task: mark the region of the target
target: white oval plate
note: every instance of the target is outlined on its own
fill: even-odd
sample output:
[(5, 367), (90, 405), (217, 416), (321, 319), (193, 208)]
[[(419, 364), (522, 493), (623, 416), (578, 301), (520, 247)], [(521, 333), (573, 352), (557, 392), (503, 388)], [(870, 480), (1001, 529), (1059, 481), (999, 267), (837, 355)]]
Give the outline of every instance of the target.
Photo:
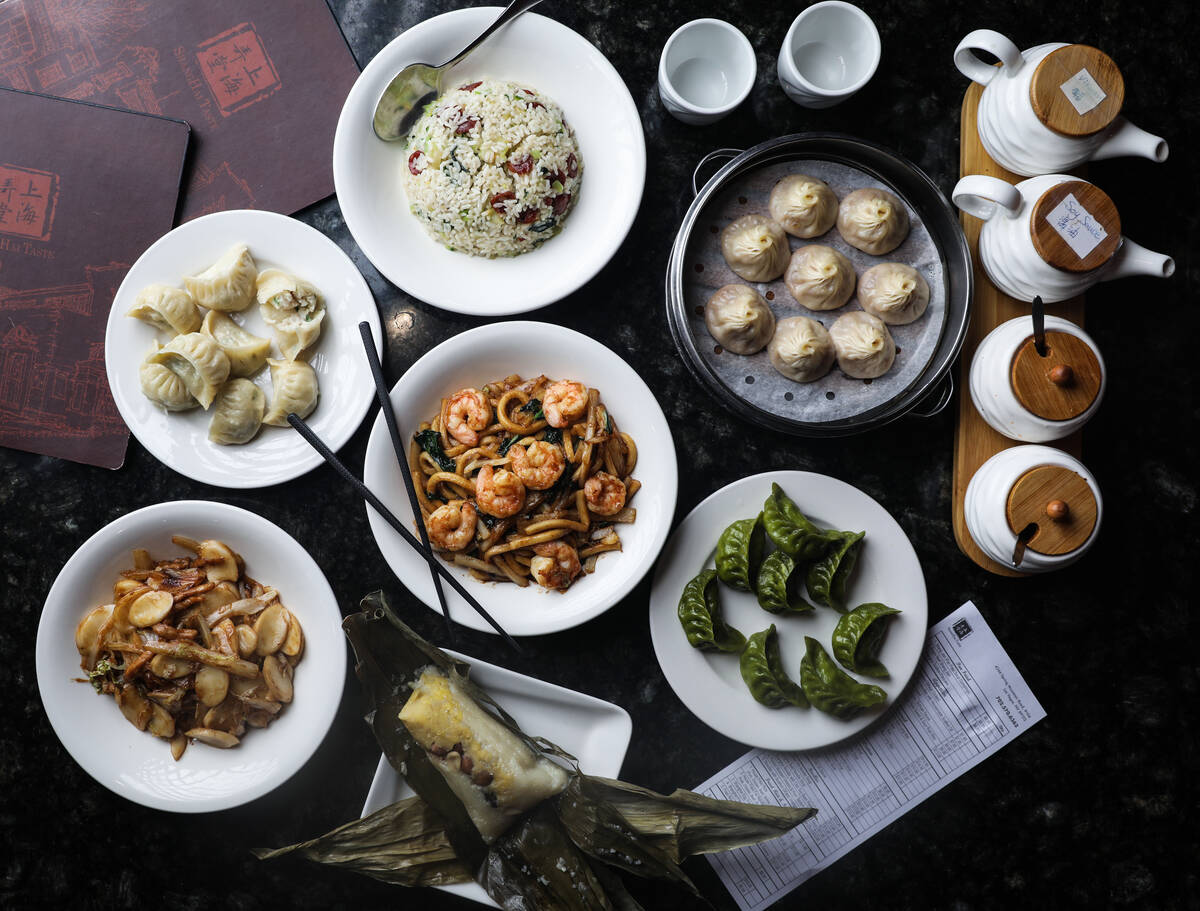
[[(928, 619), (925, 581), (918, 558), (901, 527), (881, 505), (854, 486), (824, 475), (800, 471), (775, 471), (748, 477), (724, 487), (705, 499), (685, 518), (667, 544), (653, 582), (650, 603), (650, 627), (655, 652), (664, 674), (681, 701), (699, 718), (719, 733), (751, 746), (777, 750), (810, 749), (836, 743), (872, 724), (893, 704), (910, 679), (922, 654)], [(883, 680), (852, 675), (856, 679), (883, 687), (889, 698), (883, 707), (844, 721), (813, 708), (770, 709), (754, 701), (740, 675), (738, 655), (695, 650), (688, 643), (677, 617), (678, 600), (685, 585), (704, 568), (712, 566), (718, 536), (731, 522), (758, 514), (774, 483), (778, 483), (806, 515), (822, 527), (867, 532), (848, 591), (850, 606), (878, 600), (902, 611), (892, 622), (880, 658), (891, 674)], [(799, 683), (799, 664), (805, 653), (805, 635), (818, 639), (832, 657), (831, 636), (841, 614), (820, 605), (809, 615), (774, 615), (759, 607), (754, 595), (717, 583), (725, 620), (747, 636), (776, 624), (785, 671)]]
[[(637, 508), (636, 522), (619, 527), (623, 550), (600, 557), (594, 573), (577, 580), (565, 593), (547, 591), (534, 584), (522, 589), (510, 583), (480, 583), (463, 568), (448, 566), (482, 605), (511, 635), (539, 635), (571, 628), (602, 613), (631, 591), (649, 570), (665, 542), (674, 511), (677, 492), (677, 464), (669, 426), (652, 392), (628, 364), (603, 345), (575, 331), (546, 323), (515, 321), (480, 327), (454, 336), (419, 359), (391, 390), (391, 400), (405, 444), (419, 424), (438, 412), (440, 399), (464, 387), (475, 386), (515, 373), (527, 378), (539, 375), (576, 380), (597, 388), (619, 427), (633, 436), (639, 451), (634, 475), (643, 485), (631, 504)], [(381, 413), (373, 425), (364, 464), (364, 482), (407, 527), (415, 530), (414, 516), (386, 427)], [(370, 506), (366, 507), (373, 535), (386, 561), (405, 586), (431, 609), (441, 612), (427, 565)], [(452, 618), (467, 627), (489, 633), (495, 632), (450, 586), (443, 586)]]
[(643, 193), (646, 164), (645, 143), (638, 111), (624, 82), (602, 53), (576, 32), (545, 16), (527, 13), (508, 25), (447, 76), (447, 86), (488, 78), (508, 80), (537, 88), (559, 104), (577, 136), (586, 170), (577, 203), (560, 233), (539, 248), (516, 257), (489, 259), (453, 252), (434, 241), (411, 213), (399, 174), (406, 161), (405, 143), (380, 141), (372, 130), (372, 115), (383, 90), (401, 69), (414, 62), (437, 63), (451, 58), (498, 16), (499, 7), (478, 7), (447, 12), (412, 27), (386, 45), (364, 69), (345, 102), (335, 136), (333, 162), (336, 191), (348, 228), (368, 258), (385, 277), (408, 293), (436, 307), (460, 313), (489, 316), (527, 312), (562, 299), (594, 277), (615, 254), (633, 224)]
[[(287, 216), (257, 210), (234, 210), (204, 216), (181, 225), (159, 239), (135, 262), (117, 291), (107, 325), (105, 347), (107, 378), (121, 416), (142, 445), (161, 462), (189, 478), (225, 488), (258, 488), (297, 478), (323, 462), (321, 457), (292, 429), (264, 425), (252, 442), (224, 447), (207, 439), (212, 412), (198, 408), (171, 414), (142, 395), (137, 369), (157, 340), (165, 345), (168, 335), (139, 320), (126, 316), (141, 289), (156, 282), (183, 287), (183, 277), (205, 269), (236, 243), (246, 243), (260, 272), (273, 266), (310, 280), (325, 297), (327, 310), (320, 338), (306, 358), (319, 376), (320, 401), (307, 423), (335, 453), (356, 431), (374, 397), (374, 385), (363, 349), (358, 322), (370, 322), (378, 351), (382, 351), (382, 329), (372, 294), (356, 267), (334, 242), (315, 229)], [(274, 339), (269, 327), (262, 319), (257, 303), (231, 317), (253, 334)], [(272, 396), (268, 366), (250, 378), (265, 391), (269, 406)], [(270, 356), (281, 357), (275, 343)]]
[[(91, 777), (120, 796), (155, 809), (186, 813), (207, 812), (231, 808), (258, 798), (282, 784), (306, 762), (320, 744), (335, 716), (345, 680), (346, 649), (337, 602), (321, 570), (300, 544), (270, 521), (237, 507), (210, 501), (172, 501), (146, 507), (121, 517), (91, 536), (64, 565), (50, 590), (41, 615), (36, 644), (36, 669), (39, 689), (48, 718), (67, 751)], [(171, 541), (171, 535), (222, 539), (246, 559), (246, 573), (265, 584), (275, 585), (288, 609), (300, 620), (305, 636), (305, 655), (296, 669), (294, 701), (266, 729), (249, 729), (239, 745), (227, 751), (192, 742), (177, 763), (166, 741), (136, 729), (122, 716), (113, 697), (99, 695), (86, 683), (75, 682), (83, 674), (74, 641), (76, 625), (92, 607), (112, 602), (112, 587), (121, 570), (132, 568), (131, 549), (146, 548), (157, 559), (188, 554)]]
[[(617, 779), (632, 736), (632, 721), (625, 709), (606, 701), (448, 650), (448, 654), (470, 663), (470, 679), (483, 688), (531, 735), (545, 738), (576, 757), (582, 772), (596, 776)], [(415, 794), (389, 763), (385, 755), (381, 755), (361, 816), (365, 816)], [(485, 905), (498, 907), (476, 882), (434, 887)]]

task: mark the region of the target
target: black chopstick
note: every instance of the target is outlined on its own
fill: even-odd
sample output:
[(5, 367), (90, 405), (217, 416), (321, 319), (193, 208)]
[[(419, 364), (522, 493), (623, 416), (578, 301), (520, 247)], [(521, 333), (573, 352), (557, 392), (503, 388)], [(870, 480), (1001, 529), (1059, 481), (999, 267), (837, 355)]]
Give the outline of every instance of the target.
[(517, 643), (443, 565), (437, 557), (423, 549), (418, 539), (409, 532), (402, 523), (362, 481), (355, 477), (298, 414), (288, 413), (287, 420), (339, 475), (354, 488), (409, 545), (472, 607), (518, 654), (525, 655), (524, 651)]
[[(422, 512), (409, 469), (405, 450), (383, 374), (382, 367), (375, 348), (375, 343), (370, 324), (363, 320), (358, 326), (376, 389), (377, 399), (386, 425), (409, 499), (423, 548), (427, 554), (432, 552), (425, 523), (421, 520)], [(431, 563), (431, 577), (445, 621), (448, 639), (452, 646), (455, 641), (455, 636), (441, 579)]]

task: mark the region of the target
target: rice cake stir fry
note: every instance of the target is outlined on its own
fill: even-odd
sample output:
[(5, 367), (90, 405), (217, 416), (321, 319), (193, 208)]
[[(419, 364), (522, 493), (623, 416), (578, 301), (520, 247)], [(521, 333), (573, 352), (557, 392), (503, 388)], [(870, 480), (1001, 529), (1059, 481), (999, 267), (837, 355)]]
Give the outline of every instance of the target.
[(169, 741), (173, 757), (178, 761), (191, 740), (222, 748), (235, 747), (248, 727), (267, 727), (293, 699), (293, 673), (304, 652), (302, 626), (280, 601), (278, 592), (245, 575), (243, 558), (221, 541), (172, 536), (172, 541), (195, 555), (157, 561), (144, 549), (133, 550), (133, 568), (122, 572), (113, 589), (113, 603), (94, 608), (78, 624), (75, 639), (87, 680), (99, 693), (112, 695), (126, 719), (134, 726)]

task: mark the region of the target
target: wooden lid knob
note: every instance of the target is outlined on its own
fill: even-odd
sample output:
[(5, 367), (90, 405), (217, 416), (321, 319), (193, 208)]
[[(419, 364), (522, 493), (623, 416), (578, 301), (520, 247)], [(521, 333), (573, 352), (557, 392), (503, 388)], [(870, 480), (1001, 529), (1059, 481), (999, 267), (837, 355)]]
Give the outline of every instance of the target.
[(1057, 330), (1050, 330), (1045, 333), (1047, 352), (1044, 357), (1038, 353), (1034, 336), (1027, 338), (1018, 349), (1012, 361), (1010, 380), (1014, 394), (1021, 406), (1034, 415), (1049, 421), (1065, 421), (1079, 416), (1090, 408), (1099, 394), (1102, 376), (1099, 359), (1091, 346), (1075, 335)]
[(1043, 193), (1032, 209), (1030, 228), (1033, 243), (1040, 257), (1051, 266), (1069, 272), (1079, 273), (1091, 271), (1106, 263), (1115, 254), (1121, 239), (1120, 215), (1110, 197), (1096, 186), (1080, 180), (1070, 180), (1055, 186)]
[(1113, 60), (1096, 48), (1085, 45), (1070, 45), (1051, 52), (1038, 64), (1030, 85), (1030, 100), (1036, 116), (1047, 127), (1060, 135), (1078, 137), (1091, 135), (1108, 127), (1120, 112), (1124, 97), (1123, 76)]
[(1010, 490), (1006, 508), (1006, 516), (1010, 528), (1017, 536), (1030, 525), (1036, 525), (1037, 530), (1027, 541), (1027, 549), (1046, 555), (1061, 555), (1074, 551), (1086, 542), (1094, 530), (1098, 515), (1098, 507), (1095, 495), (1085, 479), (1071, 469), (1057, 465), (1042, 465), (1030, 469), (1019, 478)]

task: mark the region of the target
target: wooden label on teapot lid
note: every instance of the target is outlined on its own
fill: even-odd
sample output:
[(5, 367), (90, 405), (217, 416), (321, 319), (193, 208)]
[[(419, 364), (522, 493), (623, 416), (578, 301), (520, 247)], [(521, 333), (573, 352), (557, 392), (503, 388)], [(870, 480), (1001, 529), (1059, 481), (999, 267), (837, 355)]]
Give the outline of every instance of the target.
[(1066, 332), (1051, 330), (1045, 333), (1047, 351), (1045, 356), (1039, 355), (1033, 335), (1022, 343), (1013, 358), (1010, 376), (1013, 391), (1020, 405), (1033, 414), (1050, 421), (1065, 421), (1079, 416), (1090, 408), (1099, 392), (1101, 381), (1101, 369), (1098, 357), (1088, 344), (1076, 336)]
[(1048, 556), (1070, 553), (1084, 544), (1095, 529), (1098, 513), (1095, 495), (1084, 478), (1070, 469), (1059, 465), (1041, 465), (1028, 470), (1015, 483), (1009, 493), (1006, 510), (1009, 527), (1018, 536), (1032, 524), (1037, 529), (1027, 541), (1026, 548)]
[(1124, 84), (1122, 74), (1112, 59), (1096, 48), (1084, 45), (1069, 45), (1051, 52), (1038, 64), (1030, 85), (1030, 100), (1036, 116), (1048, 128), (1066, 137), (1081, 137), (1091, 135), (1108, 127), (1120, 112), (1124, 96)]
[(1069, 180), (1054, 186), (1041, 195), (1032, 209), (1030, 229), (1035, 248), (1040, 257), (1051, 266), (1065, 271), (1081, 273), (1090, 271), (1106, 263), (1115, 253), (1120, 243), (1121, 229), (1120, 217), (1110, 197), (1095, 185), (1079, 180)]

